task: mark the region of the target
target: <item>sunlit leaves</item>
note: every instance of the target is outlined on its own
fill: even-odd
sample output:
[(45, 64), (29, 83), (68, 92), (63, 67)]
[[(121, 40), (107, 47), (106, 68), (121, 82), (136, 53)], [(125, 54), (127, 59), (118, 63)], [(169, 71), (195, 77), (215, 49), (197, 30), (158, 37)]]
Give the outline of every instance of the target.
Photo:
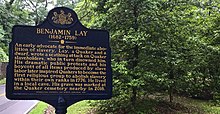
[(8, 62), (8, 57), (2, 48), (0, 48), (0, 62)]

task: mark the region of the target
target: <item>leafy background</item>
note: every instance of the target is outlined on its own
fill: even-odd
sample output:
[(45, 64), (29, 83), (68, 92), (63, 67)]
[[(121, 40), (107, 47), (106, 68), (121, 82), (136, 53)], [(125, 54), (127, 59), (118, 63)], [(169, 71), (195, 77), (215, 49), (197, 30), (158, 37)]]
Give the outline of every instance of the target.
[[(49, 9), (54, 6), (65, 6), (74, 9), (82, 23), (89, 28), (104, 29), (110, 31), (110, 40), (112, 51), (113, 85), (113, 95), (112, 99), (95, 103), (99, 113), (136, 113), (140, 114), (145, 113), (154, 113), (158, 112), (157, 107), (154, 103), (161, 102), (161, 96), (168, 99), (171, 104), (166, 104), (171, 107), (175, 105), (175, 96), (182, 96), (189, 98), (204, 100), (210, 100), (218, 103), (220, 96), (220, 48), (220, 0), (59, 0), (55, 1), (49, 0), (0, 0), (0, 62), (8, 62), (8, 46), (11, 39), (11, 30), (13, 26), (17, 24), (36, 25), (40, 24), (44, 19)], [(144, 105), (149, 107), (141, 110)]]

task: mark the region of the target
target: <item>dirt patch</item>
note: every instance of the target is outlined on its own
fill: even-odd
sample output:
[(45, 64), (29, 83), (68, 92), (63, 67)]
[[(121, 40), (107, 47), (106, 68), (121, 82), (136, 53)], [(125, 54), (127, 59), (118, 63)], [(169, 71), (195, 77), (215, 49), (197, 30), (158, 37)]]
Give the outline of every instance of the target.
[(175, 96), (173, 102), (169, 102), (169, 97), (167, 96), (161, 95), (163, 96), (156, 96), (152, 97), (151, 95), (150, 99), (154, 99), (155, 100), (160, 99), (155, 107), (156, 112), (158, 112), (160, 114), (191, 114), (196, 113), (201, 114), (205, 114), (205, 112), (199, 107), (189, 103), (187, 99), (188, 98), (177, 96)]
[(181, 114), (185, 113), (183, 114), (187, 113), (188, 114), (196, 112), (194, 109), (192, 111), (192, 107), (190, 108), (187, 107), (182, 104), (178, 103), (171, 103), (163, 101), (164, 102), (159, 102), (155, 109), (157, 109), (155, 110), (161, 114)]
[(49, 106), (45, 109), (44, 114), (55, 114), (55, 108), (50, 105), (47, 105)]

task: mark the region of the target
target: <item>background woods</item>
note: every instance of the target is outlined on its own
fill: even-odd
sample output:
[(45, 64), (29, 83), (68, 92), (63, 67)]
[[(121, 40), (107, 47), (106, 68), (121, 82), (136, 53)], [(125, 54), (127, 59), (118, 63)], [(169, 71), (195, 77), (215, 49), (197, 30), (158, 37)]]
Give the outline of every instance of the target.
[(113, 83), (113, 98), (109, 100), (99, 102), (96, 106), (101, 112), (126, 113), (130, 113), (134, 112), (147, 113), (157, 111), (156, 109), (152, 108), (141, 110), (139, 105), (144, 98), (146, 105), (152, 105), (152, 100), (158, 101), (161, 97), (154, 96), (169, 96), (169, 102), (175, 102), (174, 96), (179, 95), (198, 99), (219, 101), (220, 95), (220, 44), (220, 4), (219, 0), (76, 0), (59, 0), (55, 1), (49, 0), (0, 0), (0, 62), (8, 62), (8, 45), (11, 40), (11, 30), (14, 25), (18, 24), (37, 25), (41, 23), (50, 9), (55, 6), (65, 6), (74, 9), (78, 15), (81, 22), (86, 26), (90, 28), (108, 29), (110, 33), (112, 53)]

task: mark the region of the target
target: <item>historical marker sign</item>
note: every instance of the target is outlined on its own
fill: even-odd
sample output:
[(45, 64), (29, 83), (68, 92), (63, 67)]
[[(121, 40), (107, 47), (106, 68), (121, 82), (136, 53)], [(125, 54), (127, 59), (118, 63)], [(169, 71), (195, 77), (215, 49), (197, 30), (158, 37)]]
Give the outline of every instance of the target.
[(109, 44), (109, 33), (104, 30), (100, 30), (88, 29), (79, 22), (75, 12), (68, 8), (62, 7), (52, 9), (49, 13), (46, 20), (41, 25), (35, 26), (29, 26), (17, 25), (13, 27), (13, 38), (10, 44), (10, 55), (9, 64), (7, 68), (7, 89), (6, 96), (10, 99), (36, 99), (44, 101), (52, 105), (62, 112), (61, 110), (78, 101), (86, 99), (107, 99), (111, 97), (112, 89), (111, 58), (111, 52)]

